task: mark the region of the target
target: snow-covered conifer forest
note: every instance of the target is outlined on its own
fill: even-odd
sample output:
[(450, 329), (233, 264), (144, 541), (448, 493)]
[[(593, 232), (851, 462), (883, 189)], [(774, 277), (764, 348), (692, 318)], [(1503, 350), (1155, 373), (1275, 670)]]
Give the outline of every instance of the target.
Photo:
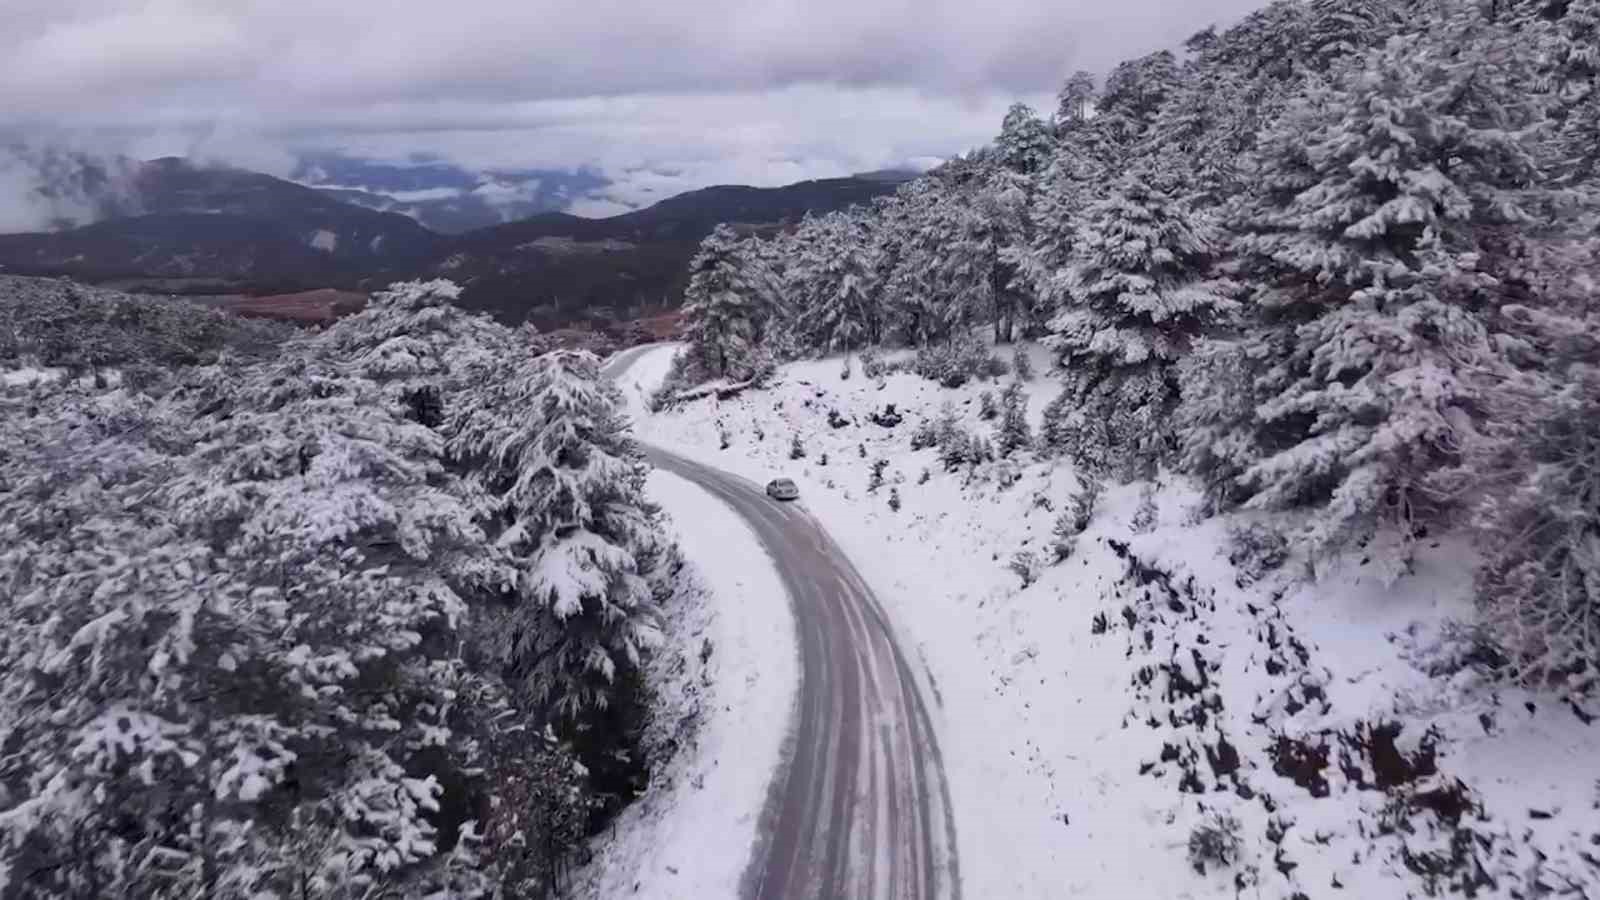
[[(394, 284), (359, 314), (309, 333), (63, 282), (0, 278), (0, 897), (707, 897), (736, 895), (801, 706), (803, 613), (754, 530), (685, 477), (652, 474), (634, 437), (730, 476), (793, 478), (801, 499), (773, 514), (825, 528), (875, 599), (873, 622), (899, 641), (908, 693), (924, 689), (953, 822), (945, 867), (966, 897), (1600, 897), (1600, 0), (1280, 0), (1172, 48), (1063, 80), (1056, 109), (1011, 108), (992, 143), (943, 164), (868, 207), (810, 217), (762, 237), (727, 226), (707, 236), (687, 272), (682, 346), (640, 351), (610, 385), (595, 358), (459, 310), (449, 281)], [(869, 796), (855, 838), (895, 808)]]
[(675, 592), (676, 553), (642, 491), (646, 469), (593, 355), (560, 351), (543, 354), (530, 337), (456, 309), (450, 282), (407, 282), (378, 295), (366, 311), (315, 334), (294, 334), (190, 306), (49, 281), (0, 278), (0, 567), (0, 895), (8, 897), (204, 897), (541, 896), (562, 877), (572, 849), (642, 784), (651, 762), (652, 692), (643, 660), (660, 642), (660, 614)]
[(1600, 224), (1600, 4), (1591, 0), (1286, 0), (1110, 71), (1067, 77), (1053, 111), (1014, 106), (991, 145), (949, 161), (870, 207), (813, 217), (771, 238), (712, 235), (692, 265), (683, 351), (638, 364), (642, 437), (679, 453), (759, 480), (782, 472), (864, 571), (936, 685), (965, 889), (976, 897), (1600, 897), (1600, 375), (1596, 224)]
[(1226, 29), (1206, 29), (1176, 48), (1121, 63), (1098, 86), (1087, 72), (1066, 79), (1056, 111), (1013, 107), (993, 145), (951, 161), (871, 207), (812, 218), (770, 241), (718, 231), (694, 259), (686, 307), (688, 348), (673, 371), (668, 392), (706, 379), (759, 380), (777, 362), (811, 354), (915, 348), (907, 367), (955, 387), (986, 364), (984, 343), (1036, 337), (1052, 350), (1057, 395), (1045, 413), (1038, 449), (1123, 480), (1167, 468), (1197, 481), (1213, 514), (1237, 510), (1295, 513), (1292, 541), (1310, 564), (1359, 546), (1395, 578), (1410, 570), (1418, 543), (1439, 532), (1471, 529), (1484, 553), (1477, 583), (1487, 635), (1506, 653), (1511, 676), (1527, 684), (1586, 694), (1600, 681), (1600, 309), (1594, 298), (1600, 120), (1600, 4), (1591, 0), (1317, 0), (1274, 3)]

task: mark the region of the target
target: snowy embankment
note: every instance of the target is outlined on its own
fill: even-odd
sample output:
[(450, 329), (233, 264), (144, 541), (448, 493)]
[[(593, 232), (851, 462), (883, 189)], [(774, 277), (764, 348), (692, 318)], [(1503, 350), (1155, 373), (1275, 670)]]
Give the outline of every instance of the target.
[(638, 895), (665, 900), (719, 900), (736, 898), (750, 858), (769, 784), (778, 766), (798, 682), (797, 647), (789, 602), (774, 568), (753, 533), (734, 512), (697, 487), (676, 476), (656, 470), (649, 478), (648, 495), (666, 510), (687, 564), (684, 577), (697, 586), (688, 607), (667, 611), (667, 655), (657, 656), (653, 681), (667, 687), (661, 706), (669, 719), (695, 718), (678, 732), (688, 738), (664, 771), (655, 773), (649, 793), (625, 811), (603, 839), (596, 841), (597, 858), (578, 875), (577, 894), (598, 899)]
[[(1142, 486), (1109, 486), (1071, 558), (1051, 566), (1051, 525), (1080, 484), (1070, 465), (1030, 455), (946, 472), (933, 448), (911, 450), (911, 433), (950, 401), (967, 430), (987, 435), (997, 422), (980, 420), (978, 396), (1007, 382), (978, 382), (951, 391), (909, 374), (842, 379), (840, 359), (786, 365), (774, 385), (729, 399), (707, 397), (654, 416), (638, 412), (636, 431), (649, 442), (757, 480), (784, 474), (798, 481), (804, 505), (826, 525), (884, 601), (904, 644), (929, 670), (952, 792), (966, 896), (1385, 897), (1458, 892), (1507, 897), (1572, 886), (1600, 895), (1600, 727), (1585, 724), (1590, 712), (1486, 683), (1479, 651), (1448, 623), (1470, 620), (1471, 552), (1447, 539), (1428, 549), (1411, 576), (1386, 587), (1355, 558), (1322, 570), (1312, 583), (1298, 558), (1249, 585), (1229, 560), (1228, 520), (1194, 521), (1195, 494), (1176, 479), (1163, 480), (1150, 527), (1135, 524)], [(625, 381), (635, 400), (664, 374), (670, 350), (644, 354)], [(1055, 388), (1045, 375), (1025, 385), (1033, 425)], [(1019, 551), (1035, 552), (1043, 564), (1027, 588), (1008, 564)], [(875, 462), (885, 480), (871, 489)], [(805, 456), (791, 458), (797, 435)]]

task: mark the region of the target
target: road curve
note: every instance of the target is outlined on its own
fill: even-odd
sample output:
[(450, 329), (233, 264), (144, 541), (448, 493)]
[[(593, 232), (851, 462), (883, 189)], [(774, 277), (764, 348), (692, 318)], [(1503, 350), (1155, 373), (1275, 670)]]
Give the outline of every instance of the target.
[[(801, 661), (799, 695), (785, 757), (769, 791), (758, 842), (744, 882), (743, 897), (762, 900), (960, 900), (960, 886), (953, 817), (933, 723), (915, 677), (879, 604), (853, 565), (814, 518), (797, 505), (773, 502), (757, 484), (646, 444), (646, 452), (653, 465), (691, 481), (729, 506), (749, 524), (774, 562), (795, 613)], [(604, 368), (616, 380), (647, 347), (615, 355)]]

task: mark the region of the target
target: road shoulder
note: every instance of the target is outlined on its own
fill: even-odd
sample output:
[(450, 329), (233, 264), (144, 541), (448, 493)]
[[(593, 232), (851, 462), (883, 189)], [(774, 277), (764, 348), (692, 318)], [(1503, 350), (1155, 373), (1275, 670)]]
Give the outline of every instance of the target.
[[(668, 513), (681, 550), (701, 589), (695, 609), (670, 611), (668, 646), (685, 656), (663, 674), (669, 710), (687, 705), (698, 707), (700, 719), (691, 741), (654, 780), (650, 792), (624, 811), (612, 831), (597, 841), (595, 860), (577, 876), (577, 896), (608, 898), (633, 895), (648, 885), (648, 896), (665, 900), (713, 900), (738, 897), (757, 840), (772, 778), (779, 769), (799, 677), (795, 626), (785, 593), (773, 565), (751, 530), (732, 510), (687, 480), (659, 470), (650, 475), (649, 494)], [(695, 704), (683, 704), (679, 697), (688, 691), (697, 695)]]

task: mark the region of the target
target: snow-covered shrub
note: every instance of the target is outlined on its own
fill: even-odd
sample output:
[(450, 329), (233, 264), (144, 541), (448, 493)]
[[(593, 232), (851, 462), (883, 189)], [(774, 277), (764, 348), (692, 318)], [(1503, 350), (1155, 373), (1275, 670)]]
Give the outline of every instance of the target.
[(910, 368), (915, 374), (949, 388), (957, 388), (976, 378), (997, 378), (1007, 373), (1007, 366), (993, 351), (991, 347), (971, 334), (958, 334), (947, 343), (925, 345), (919, 348)]
[(914, 451), (938, 446), (939, 442), (938, 424), (937, 420), (924, 419), (913, 433), (910, 442), (910, 449)]
[(973, 462), (980, 455), (975, 437), (958, 426), (952, 428), (942, 433), (939, 445), (939, 459), (947, 472), (956, 471), (963, 465)]
[(868, 488), (868, 493), (875, 493), (884, 483), (884, 473), (888, 465), (888, 460), (884, 459), (879, 459), (874, 461), (872, 465)]
[(864, 377), (875, 380), (885, 377), (889, 372), (889, 368), (885, 363), (877, 346), (873, 345), (862, 349), (859, 355), (862, 373)]
[(885, 408), (881, 411), (875, 411), (869, 414), (869, 420), (883, 428), (895, 428), (903, 421), (904, 417), (897, 409), (895, 404), (885, 404)]
[(1087, 479), (1082, 481), (1079, 489), (1074, 492), (1053, 523), (1051, 547), (1057, 563), (1065, 561), (1075, 552), (1078, 537), (1086, 530), (1092, 522), (1101, 489), (1101, 484), (1097, 480)]
[(1073, 534), (1079, 534), (1086, 530), (1092, 522), (1103, 487), (1099, 480), (1089, 477), (1081, 477), (1079, 488), (1070, 496), (1067, 506), (1064, 510), (1063, 515), (1069, 524)]
[(1021, 581), (1023, 588), (1027, 588), (1037, 579), (1041, 566), (1040, 562), (1036, 554), (1030, 551), (1019, 551), (1009, 560), (1008, 567)]
[(1146, 482), (1141, 486), (1138, 504), (1130, 524), (1131, 531), (1136, 534), (1144, 534), (1152, 532), (1158, 523), (1158, 517), (1159, 513), (1156, 500), (1157, 486), (1154, 481)]
[(901, 508), (901, 498), (897, 487), (891, 487), (888, 503), (889, 507), (892, 511), (898, 512)]
[(1016, 378), (1021, 381), (1032, 381), (1035, 376), (1031, 357), (1024, 346), (1018, 345), (1013, 350), (1011, 366)]
[(1193, 827), (1188, 840), (1187, 850), (1189, 862), (1199, 874), (1205, 874), (1208, 867), (1223, 868), (1231, 867), (1238, 859), (1242, 844), (1242, 829), (1239, 820), (1231, 815), (1215, 810), (1207, 814), (1204, 820)]
[(985, 390), (979, 393), (979, 411), (978, 416), (980, 420), (987, 421), (996, 418), (999, 414), (999, 409), (992, 391)]
[(992, 472), (996, 485), (1002, 489), (1009, 488), (1021, 480), (1022, 474), (1021, 468), (1013, 461), (1003, 456), (998, 461)]
[(926, 484), (931, 478), (931, 471), (925, 467), (921, 470), (916, 483), (919, 485)]
[(1033, 443), (1032, 432), (1026, 417), (1026, 401), (1021, 382), (1013, 381), (1003, 392), (1001, 398), (1002, 417), (996, 429), (996, 443), (1000, 456), (1007, 457), (1017, 450), (1031, 447)]
[(1064, 453), (1070, 440), (1073, 426), (1071, 417), (1075, 402), (1072, 390), (1062, 390), (1043, 409), (1039, 441), (1041, 451), (1052, 455)]
[(647, 406), (653, 412), (661, 412), (671, 407), (680, 392), (691, 387), (703, 378), (697, 379), (694, 359), (686, 352), (680, 350), (672, 356), (667, 373), (662, 382), (650, 395), (647, 400)]
[(1250, 522), (1230, 527), (1228, 533), (1228, 561), (1236, 568), (1241, 582), (1248, 585), (1281, 567), (1289, 555), (1288, 541), (1281, 532), (1261, 522)]

